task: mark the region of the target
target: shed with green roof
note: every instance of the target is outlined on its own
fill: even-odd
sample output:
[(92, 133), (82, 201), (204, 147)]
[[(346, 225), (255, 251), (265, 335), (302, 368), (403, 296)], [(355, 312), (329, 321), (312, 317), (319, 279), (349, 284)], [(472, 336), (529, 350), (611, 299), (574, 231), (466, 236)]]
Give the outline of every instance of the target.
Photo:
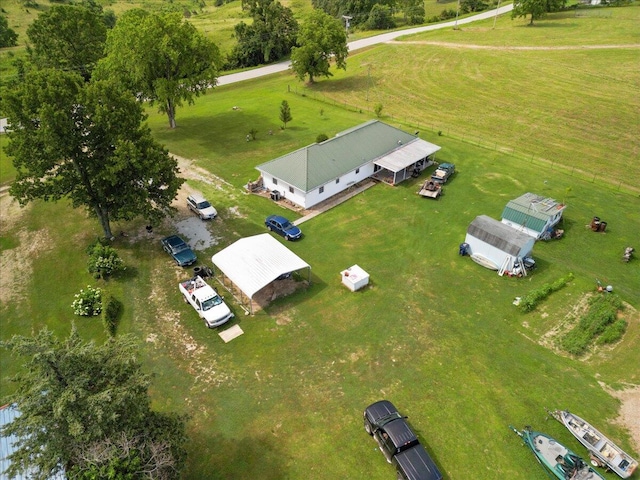
[(375, 177), (394, 185), (408, 178), (415, 172), (420, 172), (433, 163), (436, 153), (440, 147), (419, 138), (417, 134), (412, 134), (377, 120), (372, 120), (339, 133), (334, 137), (320, 143), (315, 143), (255, 167), (260, 172), (263, 186), (267, 191), (278, 191), (281, 196), (304, 208), (308, 208), (330, 198), (366, 178)]
[(566, 207), (563, 203), (556, 202), (555, 200), (531, 193), (528, 193), (508, 202), (502, 213), (502, 223), (510, 226), (537, 239), (551, 232), (556, 224), (561, 220), (563, 212)]

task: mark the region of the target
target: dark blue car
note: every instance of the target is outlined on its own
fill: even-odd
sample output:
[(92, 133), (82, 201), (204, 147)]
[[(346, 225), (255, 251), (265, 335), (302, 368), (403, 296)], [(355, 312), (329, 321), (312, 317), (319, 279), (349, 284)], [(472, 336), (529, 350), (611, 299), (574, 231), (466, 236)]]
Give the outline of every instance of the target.
[(178, 265), (184, 267), (192, 264), (196, 262), (197, 258), (195, 254), (187, 244), (178, 235), (174, 235), (163, 238), (161, 242), (164, 250), (171, 255)]
[(275, 232), (282, 236), (287, 240), (296, 240), (301, 238), (302, 234), (301, 230), (284, 217), (276, 215), (272, 215), (266, 218), (265, 223), (266, 227), (271, 231)]

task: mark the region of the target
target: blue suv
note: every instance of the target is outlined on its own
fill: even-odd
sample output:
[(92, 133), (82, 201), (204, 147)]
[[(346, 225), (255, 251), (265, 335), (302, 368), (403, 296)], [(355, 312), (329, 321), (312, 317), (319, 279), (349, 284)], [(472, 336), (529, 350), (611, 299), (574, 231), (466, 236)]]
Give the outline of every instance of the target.
[(266, 218), (265, 223), (266, 227), (271, 231), (275, 232), (282, 236), (287, 240), (296, 240), (301, 238), (302, 234), (301, 230), (284, 217), (276, 215), (272, 215)]

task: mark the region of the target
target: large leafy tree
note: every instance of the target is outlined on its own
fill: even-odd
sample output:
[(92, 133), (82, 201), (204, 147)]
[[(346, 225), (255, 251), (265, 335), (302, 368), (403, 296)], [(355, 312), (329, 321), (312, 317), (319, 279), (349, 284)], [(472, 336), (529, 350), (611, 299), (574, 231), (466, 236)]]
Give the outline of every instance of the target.
[(12, 126), (6, 151), (12, 158), (18, 174), (9, 191), (22, 205), (36, 199), (54, 201), (68, 197), (74, 208), (83, 207), (98, 218), (106, 238), (112, 238), (110, 222), (114, 220), (129, 220), (139, 215), (153, 222), (172, 211), (171, 204), (183, 180), (178, 177), (177, 161), (168, 155), (167, 151), (153, 140), (150, 131), (143, 122), (146, 118), (139, 102), (124, 88), (111, 81), (94, 81), (86, 84), (78, 74), (56, 70), (40, 70), (27, 73), (24, 82), (5, 93), (3, 107)]
[(272, 0), (255, 0), (250, 2), (243, 2), (243, 8), (247, 8), (252, 16), (253, 20), (251, 26), (241, 22), (235, 26), (235, 34), (237, 43), (229, 58), (229, 64), (233, 67), (245, 67), (258, 65), (278, 60), (288, 55), (295, 44), (298, 30), (298, 24), (290, 8), (282, 6), (279, 2)]
[(159, 106), (160, 112), (167, 114), (170, 127), (176, 128), (176, 109), (185, 101), (192, 105), (194, 98), (216, 85), (220, 55), (217, 46), (207, 39), (177, 13), (153, 14), (140, 9), (136, 9), (125, 13), (118, 21), (113, 29), (109, 31), (106, 48), (106, 57), (100, 62), (96, 74), (101, 78), (118, 77), (137, 95)]
[(39, 68), (55, 68), (79, 73), (85, 80), (89, 80), (96, 64), (103, 55), (107, 33), (107, 29), (99, 11), (81, 6), (69, 5), (58, 5), (45, 12), (41, 13), (27, 29), (27, 36), (29, 41), (27, 49), (30, 61)]
[(3, 429), (2, 436), (11, 434), (17, 437), (17, 447), (10, 457), (11, 464), (8, 472), (11, 477), (28, 469), (35, 473), (28, 476), (37, 480), (50, 478), (51, 474), (64, 469), (70, 478), (134, 478), (177, 479), (185, 460), (185, 417), (151, 411), (148, 389), (151, 379), (144, 373), (135, 355), (139, 348), (130, 336), (111, 338), (101, 345), (83, 341), (74, 327), (69, 337), (63, 340), (56, 339), (50, 331), (43, 329), (33, 338), (17, 336), (1, 344), (25, 362), (23, 372), (16, 377), (17, 391), (7, 399), (16, 406), (22, 414)]
[(337, 68), (346, 69), (346, 58), (348, 54), (347, 39), (345, 30), (339, 21), (320, 10), (314, 10), (302, 25), (298, 37), (298, 47), (293, 47), (291, 57), (292, 69), (301, 81), (308, 75), (310, 84), (314, 82), (314, 78), (321, 75), (327, 77), (333, 76), (330, 70), (330, 61), (333, 59)]

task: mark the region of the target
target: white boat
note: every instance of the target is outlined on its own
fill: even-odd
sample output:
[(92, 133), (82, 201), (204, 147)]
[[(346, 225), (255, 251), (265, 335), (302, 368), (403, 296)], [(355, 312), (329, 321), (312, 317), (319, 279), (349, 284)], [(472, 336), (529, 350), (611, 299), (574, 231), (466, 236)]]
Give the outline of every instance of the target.
[(499, 266), (494, 262), (488, 258), (478, 253), (472, 253), (474, 254), (470, 255), (471, 259), (478, 264), (482, 266), (491, 270), (498, 270)]
[(565, 410), (561, 411), (550, 412), (557, 420), (561, 421), (570, 432), (589, 450), (592, 464), (610, 469), (622, 478), (626, 479), (631, 476), (638, 466), (638, 461), (634, 459), (615, 444), (603, 434), (590, 424), (576, 415)]

